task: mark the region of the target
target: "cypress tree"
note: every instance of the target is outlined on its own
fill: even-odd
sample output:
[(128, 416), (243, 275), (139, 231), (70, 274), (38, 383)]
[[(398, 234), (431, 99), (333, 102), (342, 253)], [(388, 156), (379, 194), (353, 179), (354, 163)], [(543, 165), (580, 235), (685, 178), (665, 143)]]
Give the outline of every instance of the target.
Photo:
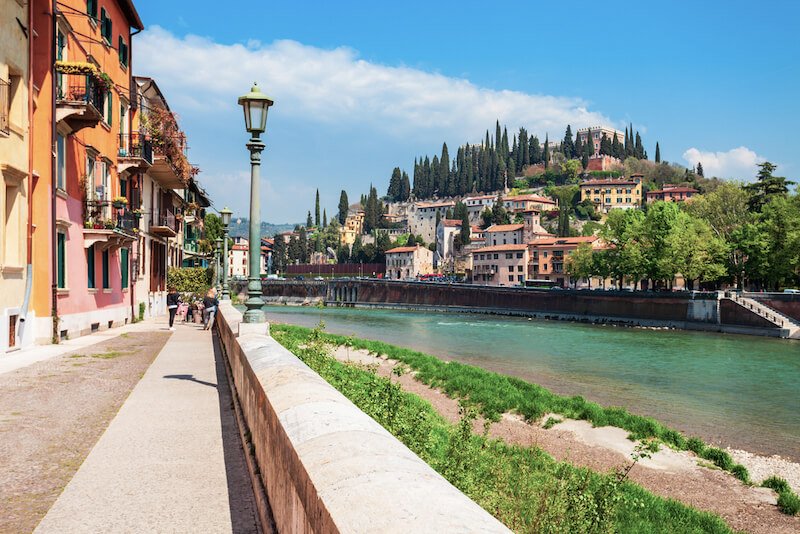
[(574, 153), (574, 157), (577, 158), (582, 158), (583, 156), (583, 141), (582, 143), (580, 134), (575, 135)]
[(660, 151), (659, 143), (657, 141), (656, 145), (655, 154), (655, 161), (656, 163), (660, 163), (661, 162), (661, 158)]
[(461, 214), (461, 227), (460, 231), (461, 245), (462, 247), (468, 245), (470, 242), (470, 237), (471, 229), (468, 214), (468, 210), (464, 209)]
[(502, 135), (501, 130), (499, 123), (499, 119), (496, 122), (496, 132), (494, 140), (495, 145), (497, 150), (500, 150), (501, 143), (502, 139)]
[(547, 133), (546, 135), (543, 157), (545, 170), (549, 169), (550, 152), (549, 145), (549, 137)]
[(602, 155), (613, 155), (612, 144), (604, 132), (601, 138), (600, 145), (600, 149), (599, 153)]
[(440, 167), (438, 155), (434, 155), (433, 159), (430, 165), (430, 170), (431, 176), (429, 184), (430, 187), (429, 192), (429, 197), (436, 195), (439, 190), (440, 184), (440, 180), (439, 176), (440, 172)]
[(531, 163), (530, 158), (531, 160), (529, 141), (527, 132), (524, 128), (520, 128), (519, 140), (519, 144), (522, 154), (520, 160), (517, 165), (516, 169), (521, 172), (525, 166)]
[(533, 136), (530, 141), (530, 157), (529, 164), (537, 164), (541, 163), (542, 154), (539, 140), (537, 136)]
[(508, 141), (507, 130), (505, 126), (504, 126), (503, 130), (501, 146), (502, 146), (502, 154), (505, 159), (508, 159), (509, 155), (509, 145)]
[(326, 209), (323, 209), (323, 214), (322, 225), (323, 229), (327, 227), (327, 216)]
[(340, 224), (344, 224), (347, 216), (349, 207), (348, 198), (346, 191), (342, 190), (340, 194), (340, 198), (338, 206), (338, 213), (337, 217)]
[(568, 125), (566, 129), (565, 135), (562, 144), (562, 150), (567, 160), (575, 158), (575, 146), (571, 129), (571, 125)]
[(315, 225), (316, 227), (320, 227), (321, 220), (320, 217), (320, 200), (319, 191), (317, 188), (316, 192), (315, 205)]
[(440, 169), (439, 174), (440, 182), (438, 188), (440, 192), (440, 195), (451, 195), (450, 188), (450, 161), (448, 149), (446, 143), (443, 143), (442, 152), (440, 160)]
[(704, 171), (701, 162), (698, 162), (696, 170), (696, 174), (701, 177), (704, 177)]
[(411, 193), (411, 186), (408, 174), (403, 170), (401, 178), (400, 201), (404, 202), (409, 200)]
[(639, 133), (637, 130), (635, 137), (635, 143), (634, 147), (635, 155), (638, 159), (644, 159), (644, 151), (641, 138)]
[(313, 224), (312, 218), (310, 210), (309, 210), (307, 215), (306, 226), (307, 227), (311, 227)]
[(389, 197), (390, 201), (396, 201), (400, 199), (401, 179), (402, 179), (401, 174), (399, 167), (394, 167), (390, 180), (389, 185), (387, 192), (387, 196)]

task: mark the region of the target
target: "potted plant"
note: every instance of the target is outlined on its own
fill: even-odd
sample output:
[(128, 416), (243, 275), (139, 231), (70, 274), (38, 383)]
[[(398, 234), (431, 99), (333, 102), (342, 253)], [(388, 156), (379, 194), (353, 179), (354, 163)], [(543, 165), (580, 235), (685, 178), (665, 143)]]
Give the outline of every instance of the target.
[(115, 224), (113, 220), (111, 219), (106, 219), (104, 223), (105, 229), (113, 229), (115, 228)]
[(92, 227), (94, 228), (92, 229), (102, 229), (104, 228), (104, 224), (103, 222), (99, 220), (95, 220)]
[(93, 228), (93, 224), (92, 221), (88, 220), (87, 219), (84, 223), (84, 228), (87, 229), (91, 229)]
[(117, 209), (121, 209), (126, 207), (128, 204), (128, 200), (126, 197), (122, 196), (118, 196), (113, 198), (112, 202), (112, 206)]

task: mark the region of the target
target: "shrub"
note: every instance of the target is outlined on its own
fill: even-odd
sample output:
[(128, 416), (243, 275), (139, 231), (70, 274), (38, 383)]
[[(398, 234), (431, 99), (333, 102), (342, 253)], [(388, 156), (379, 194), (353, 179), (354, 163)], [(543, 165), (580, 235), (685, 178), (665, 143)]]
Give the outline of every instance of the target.
[(800, 514), (800, 497), (791, 491), (784, 491), (779, 493), (779, 495), (777, 503), (778, 507), (782, 513), (793, 516)]
[(734, 464), (730, 471), (733, 475), (740, 480), (746, 484), (750, 484), (750, 479), (748, 470), (743, 465), (739, 464)]
[(211, 268), (171, 268), (168, 270), (167, 281), (167, 286), (174, 286), (179, 293), (189, 293), (204, 294), (211, 286), (213, 273)]
[(703, 454), (706, 447), (704, 443), (698, 438), (693, 438), (686, 440), (686, 449), (690, 450), (699, 456), (703, 457)]
[(766, 487), (774, 490), (779, 493), (790, 491), (792, 491), (788, 483), (785, 479), (775, 476), (771, 476), (763, 481), (761, 484), (762, 487)]
[(718, 448), (712, 447), (707, 447), (701, 455), (704, 458), (711, 461), (723, 470), (729, 471), (733, 468), (734, 464), (732, 459), (728, 453)]

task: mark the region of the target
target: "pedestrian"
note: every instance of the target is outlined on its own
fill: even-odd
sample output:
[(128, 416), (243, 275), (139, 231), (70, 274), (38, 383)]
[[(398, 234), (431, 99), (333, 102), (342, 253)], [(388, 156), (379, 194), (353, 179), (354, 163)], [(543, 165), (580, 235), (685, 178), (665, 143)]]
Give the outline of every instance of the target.
[(216, 297), (216, 288), (210, 288), (203, 300), (204, 312), (204, 330), (210, 329), (213, 325), (215, 316), (219, 303), (218, 299)]
[(173, 324), (178, 307), (180, 303), (180, 296), (174, 286), (170, 286), (168, 291), (167, 300), (167, 306), (169, 314), (169, 331), (175, 331)]

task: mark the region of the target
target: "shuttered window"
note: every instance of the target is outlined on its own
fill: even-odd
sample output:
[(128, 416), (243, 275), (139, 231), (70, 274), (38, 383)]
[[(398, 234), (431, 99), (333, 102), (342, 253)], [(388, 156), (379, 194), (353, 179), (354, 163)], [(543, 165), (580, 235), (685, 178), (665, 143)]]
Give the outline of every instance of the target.
[(95, 279), (95, 245), (93, 244), (86, 249), (87, 259), (87, 286), (90, 290), (96, 288)]
[(128, 66), (128, 46), (122, 36), (121, 34), (118, 38), (118, 47), (119, 59), (121, 64), (126, 67)]
[(102, 251), (102, 277), (103, 289), (110, 289), (109, 266), (109, 252), (107, 249)]
[(126, 248), (120, 248), (121, 276), (121, 283), (122, 289), (128, 288), (129, 284), (129, 250)]
[(65, 283), (66, 271), (65, 267), (66, 253), (66, 235), (62, 232), (57, 232), (57, 287), (62, 290), (66, 287)]
[(97, 0), (87, 0), (87, 14), (96, 20), (97, 18)]

